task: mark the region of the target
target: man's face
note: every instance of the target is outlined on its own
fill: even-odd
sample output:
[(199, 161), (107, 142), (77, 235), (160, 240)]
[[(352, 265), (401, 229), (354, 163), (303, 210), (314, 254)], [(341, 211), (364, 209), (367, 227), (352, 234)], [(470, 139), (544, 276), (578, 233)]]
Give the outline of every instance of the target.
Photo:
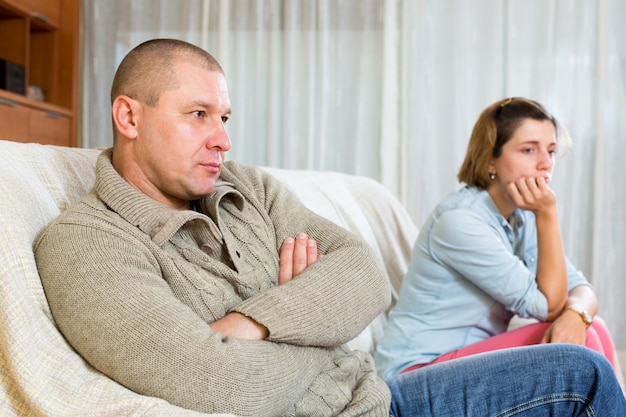
[(139, 181), (130, 181), (139, 189), (152, 198), (169, 207), (186, 210), (189, 202), (210, 194), (214, 190), (216, 181), (220, 173), (225, 153), (232, 146), (225, 127), (231, 111), (227, 85), (223, 74), (189, 63), (179, 63), (172, 68), (178, 80), (178, 87), (174, 89), (166, 89), (161, 95), (156, 105), (152, 107), (142, 104), (138, 119), (137, 136), (134, 152), (136, 166), (140, 170)]

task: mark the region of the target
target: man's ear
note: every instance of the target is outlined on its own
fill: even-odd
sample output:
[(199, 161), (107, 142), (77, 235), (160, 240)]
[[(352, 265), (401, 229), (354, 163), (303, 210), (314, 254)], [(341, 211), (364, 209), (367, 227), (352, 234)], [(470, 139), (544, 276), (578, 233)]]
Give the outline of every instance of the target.
[(138, 118), (141, 106), (139, 102), (125, 95), (121, 95), (116, 97), (112, 105), (112, 116), (115, 125), (120, 134), (129, 139), (135, 139), (138, 135)]

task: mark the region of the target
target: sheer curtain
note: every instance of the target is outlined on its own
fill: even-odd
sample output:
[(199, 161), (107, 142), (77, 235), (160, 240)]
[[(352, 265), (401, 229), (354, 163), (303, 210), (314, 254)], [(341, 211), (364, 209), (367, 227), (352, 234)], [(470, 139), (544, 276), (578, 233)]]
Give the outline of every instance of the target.
[(179, 0), (84, 0), (83, 5), (83, 56), (82, 143), (85, 148), (112, 144), (109, 105), (109, 90), (114, 70), (125, 53), (141, 41), (155, 37), (174, 37), (191, 41), (212, 53), (223, 64), (229, 84), (234, 112), (228, 127), (234, 145), (229, 157), (247, 163), (299, 169), (335, 170), (372, 177), (385, 185), (403, 202), (419, 226), (438, 200), (459, 187), (455, 175), (464, 155), (470, 131), (479, 112), (494, 100), (510, 96), (525, 96), (542, 102), (567, 126), (574, 140), (574, 148), (557, 162), (553, 185), (558, 196), (566, 250), (570, 258), (591, 279), (600, 300), (600, 313), (606, 320), (619, 347), (626, 348), (626, 317), (622, 301), (626, 296), (626, 179), (619, 167), (626, 149), (626, 28), (622, 23), (626, 8), (622, 0), (368, 0)]

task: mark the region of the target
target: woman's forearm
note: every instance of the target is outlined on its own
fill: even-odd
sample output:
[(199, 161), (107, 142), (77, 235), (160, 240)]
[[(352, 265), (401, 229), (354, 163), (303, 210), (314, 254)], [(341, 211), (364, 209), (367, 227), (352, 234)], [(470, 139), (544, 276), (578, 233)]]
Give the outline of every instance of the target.
[(564, 252), (556, 207), (552, 209), (535, 213), (536, 218), (538, 246), (538, 253), (536, 279), (539, 288), (546, 297), (548, 302), (548, 311), (547, 320), (552, 321), (560, 315), (567, 302), (567, 272)]

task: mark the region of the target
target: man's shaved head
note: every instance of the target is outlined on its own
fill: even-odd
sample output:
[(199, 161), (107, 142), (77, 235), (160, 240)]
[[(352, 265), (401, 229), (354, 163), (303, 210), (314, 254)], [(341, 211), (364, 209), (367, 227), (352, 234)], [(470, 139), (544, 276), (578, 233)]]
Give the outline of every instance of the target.
[(214, 57), (204, 50), (184, 41), (173, 39), (152, 39), (137, 46), (127, 54), (118, 67), (112, 84), (111, 95), (111, 104), (119, 95), (125, 95), (151, 106), (156, 105), (160, 96), (163, 91), (176, 88), (178, 83), (177, 76), (175, 70), (177, 62), (187, 62), (204, 67), (208, 70), (223, 73), (222, 68)]

